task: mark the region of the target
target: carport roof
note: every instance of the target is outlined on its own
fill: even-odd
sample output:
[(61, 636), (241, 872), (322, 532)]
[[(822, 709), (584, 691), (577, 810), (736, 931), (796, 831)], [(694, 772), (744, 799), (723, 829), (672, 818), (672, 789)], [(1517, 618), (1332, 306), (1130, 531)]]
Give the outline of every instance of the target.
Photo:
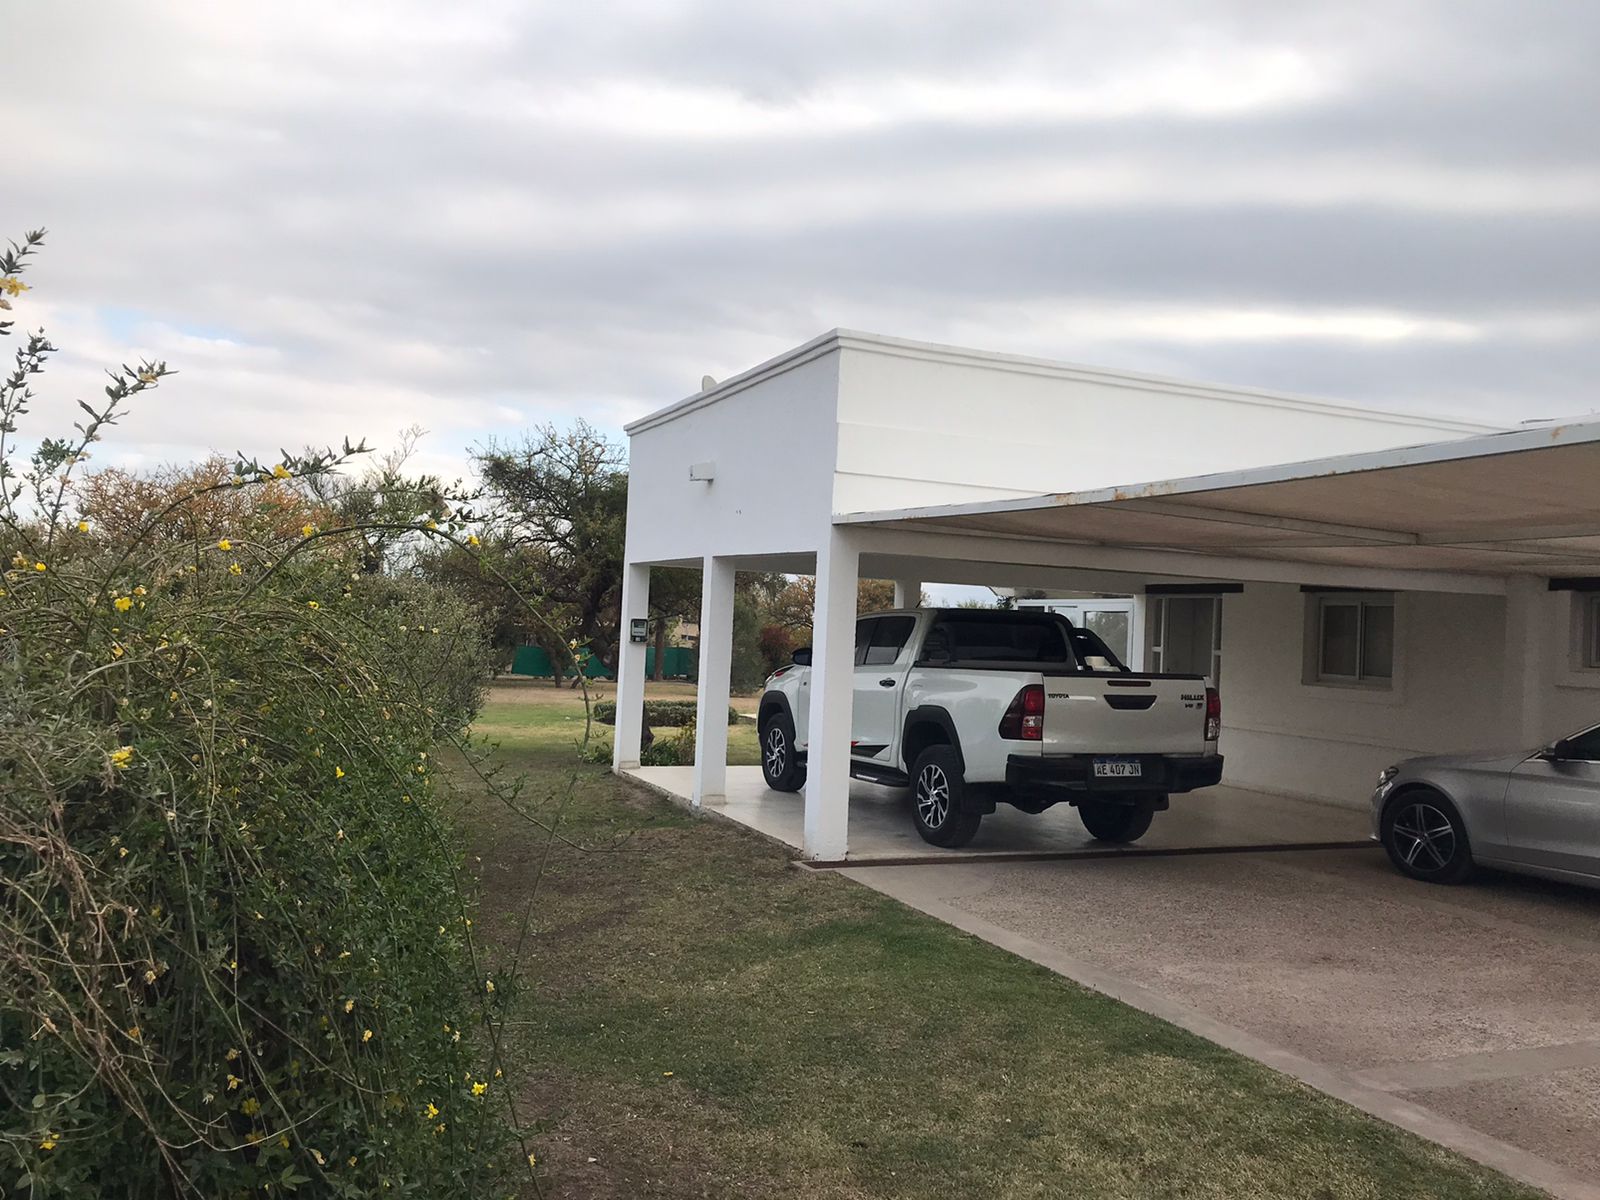
[(1552, 576), (1600, 574), (1600, 416), (1444, 442), (1114, 488), (964, 504), (837, 515), (836, 523), (1265, 559), (1321, 565)]

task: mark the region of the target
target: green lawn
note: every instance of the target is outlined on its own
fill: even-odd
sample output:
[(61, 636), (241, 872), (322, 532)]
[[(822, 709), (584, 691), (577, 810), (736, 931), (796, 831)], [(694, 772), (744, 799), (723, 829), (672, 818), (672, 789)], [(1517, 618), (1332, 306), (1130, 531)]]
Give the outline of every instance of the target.
[[(538, 751), (558, 755), (582, 744), (586, 730), (583, 692), (556, 688), (546, 681), (518, 680), (496, 684), (492, 701), (473, 731), (521, 751)], [(728, 763), (735, 765), (758, 765), (759, 759), (754, 722), (743, 720), (728, 731)], [(673, 682), (647, 685), (646, 697), (673, 700), (693, 699), (696, 694), (692, 685)], [(595, 722), (588, 730), (589, 737), (610, 745), (613, 727)], [(590, 688), (590, 700), (614, 699), (614, 687), (604, 682)], [(756, 697), (734, 697), (729, 703), (740, 712), (754, 712)], [(658, 727), (654, 731), (658, 737), (670, 737), (677, 731), (670, 727)]]
[(691, 815), (572, 757), (573, 712), (500, 691), (481, 725), (503, 741), (501, 760), (531, 777), (525, 800), (559, 822), (554, 841), (487, 799), (468, 813), (482, 870), (484, 934), (504, 955), (531, 899), (534, 917), (511, 1046), (526, 1079), (518, 1102), (534, 1122), (545, 1197), (1077, 1197), (1284, 1197), (1288, 1198), (1511, 1197), (1535, 1194), (1248, 1061), (909, 910), (840, 876), (799, 871), (771, 844), (737, 827)]

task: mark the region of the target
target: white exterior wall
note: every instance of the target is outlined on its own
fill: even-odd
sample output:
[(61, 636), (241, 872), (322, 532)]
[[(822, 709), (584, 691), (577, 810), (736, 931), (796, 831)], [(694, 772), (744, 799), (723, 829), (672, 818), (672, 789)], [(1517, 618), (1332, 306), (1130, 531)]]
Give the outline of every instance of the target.
[[(665, 419), (649, 418), (630, 427), (630, 474), (626, 553), (631, 562), (701, 561), (703, 557), (815, 552), (830, 523), (839, 354), (826, 349), (784, 370), (743, 385), (735, 380), (687, 402)], [(689, 467), (697, 463), (713, 463), (715, 478), (711, 483), (690, 480)]]
[(1250, 584), (1244, 592), (1223, 597), (1223, 672), (1225, 781), (1358, 807), (1366, 805), (1377, 772), (1399, 759), (1418, 755), (1510, 747), (1519, 739), (1505, 729), (1502, 701), (1502, 674), (1506, 639), (1503, 597), (1417, 593), (1396, 593), (1395, 680), (1388, 691), (1304, 683), (1307, 596), (1291, 585)]
[(1490, 431), (1492, 427), (1088, 369), (841, 332), (838, 461), (832, 508), (841, 513), (1024, 497), (1212, 473), (1449, 439)]

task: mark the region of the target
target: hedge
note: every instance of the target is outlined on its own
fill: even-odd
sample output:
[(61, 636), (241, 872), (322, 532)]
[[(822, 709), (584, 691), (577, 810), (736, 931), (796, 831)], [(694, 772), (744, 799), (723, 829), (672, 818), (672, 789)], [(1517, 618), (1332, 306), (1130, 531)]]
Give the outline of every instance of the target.
[[(646, 722), (652, 727), (688, 726), (695, 723), (697, 710), (696, 702), (688, 700), (646, 700), (643, 705)], [(604, 724), (615, 725), (616, 705), (614, 701), (602, 700), (593, 704), (593, 713), (596, 720)], [(732, 726), (739, 723), (739, 714), (730, 706), (728, 710), (728, 724)]]

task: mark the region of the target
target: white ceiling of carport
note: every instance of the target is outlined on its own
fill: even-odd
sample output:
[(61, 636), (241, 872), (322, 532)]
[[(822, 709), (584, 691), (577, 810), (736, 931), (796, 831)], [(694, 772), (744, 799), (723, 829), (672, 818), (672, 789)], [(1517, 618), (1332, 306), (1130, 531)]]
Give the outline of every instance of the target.
[(1542, 426), (1456, 441), (1105, 490), (953, 506), (843, 515), (837, 521), (868, 526), (980, 534), (1122, 548), (1161, 549), (1311, 564), (1492, 574), (1600, 575), (1600, 420)]

